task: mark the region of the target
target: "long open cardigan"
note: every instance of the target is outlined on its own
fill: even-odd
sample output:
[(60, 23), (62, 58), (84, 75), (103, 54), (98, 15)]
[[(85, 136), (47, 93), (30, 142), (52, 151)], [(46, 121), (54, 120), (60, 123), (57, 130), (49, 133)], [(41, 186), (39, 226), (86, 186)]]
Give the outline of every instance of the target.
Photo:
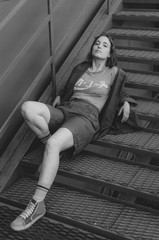
[[(111, 133), (115, 134), (121, 132), (126, 132), (133, 131), (140, 128), (141, 124), (133, 108), (137, 105), (136, 101), (134, 99), (130, 98), (125, 89), (124, 86), (126, 79), (126, 75), (124, 71), (120, 68), (118, 68), (113, 84), (111, 88), (109, 96), (102, 110), (99, 115), (100, 127), (99, 131), (95, 134), (94, 139), (98, 138), (106, 134), (107, 133)], [(61, 97), (62, 102), (70, 100), (68, 99), (73, 95), (74, 86), (75, 84), (88, 68), (89, 66), (90, 68), (90, 63), (86, 62), (83, 62), (73, 69), (73, 70), (64, 88), (59, 94)], [(125, 123), (121, 123), (121, 117), (118, 117), (118, 112), (124, 101), (126, 101), (130, 103), (131, 109), (129, 118)]]

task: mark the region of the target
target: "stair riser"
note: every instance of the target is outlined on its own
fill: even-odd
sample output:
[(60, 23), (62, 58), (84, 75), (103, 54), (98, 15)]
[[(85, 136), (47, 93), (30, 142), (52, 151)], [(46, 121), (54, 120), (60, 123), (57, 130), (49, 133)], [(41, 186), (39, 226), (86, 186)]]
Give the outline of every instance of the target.
[(158, 58), (154, 59), (155, 58), (151, 59), (145, 58), (144, 57), (142, 58), (141, 56), (141, 58), (133, 56), (134, 57), (123, 55), (120, 54), (120, 55), (117, 54), (118, 61), (121, 62), (119, 61), (123, 62), (127, 62), (146, 64), (150, 64), (159, 65), (159, 60)]
[(147, 1), (143, 0), (123, 0), (123, 3), (126, 4), (136, 4), (136, 7), (138, 7), (138, 4), (152, 4), (150, 5), (155, 4), (157, 5), (158, 4), (159, 6), (159, 4), (158, 0), (145, 0)]
[(159, 17), (155, 17), (151, 16), (153, 17), (139, 16), (120, 16), (114, 15), (113, 17), (113, 21), (119, 21), (117, 22), (122, 21), (128, 22), (126, 21), (131, 21), (135, 23), (136, 21), (136, 24), (140, 22), (142, 23), (143, 22), (154, 22), (158, 23), (159, 21)]

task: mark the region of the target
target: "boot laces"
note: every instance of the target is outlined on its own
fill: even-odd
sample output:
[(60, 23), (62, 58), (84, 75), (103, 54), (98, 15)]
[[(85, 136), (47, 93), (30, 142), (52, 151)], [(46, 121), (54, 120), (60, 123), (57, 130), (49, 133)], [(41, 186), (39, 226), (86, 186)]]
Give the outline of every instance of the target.
[(33, 212), (36, 206), (37, 205), (32, 202), (30, 202), (26, 208), (20, 215), (21, 217), (25, 219), (29, 217)]

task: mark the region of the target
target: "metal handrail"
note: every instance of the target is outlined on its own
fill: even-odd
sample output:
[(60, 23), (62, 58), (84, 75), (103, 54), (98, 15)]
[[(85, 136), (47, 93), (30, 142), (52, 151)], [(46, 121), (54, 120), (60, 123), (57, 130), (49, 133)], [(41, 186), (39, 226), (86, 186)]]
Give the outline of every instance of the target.
[(55, 54), (54, 37), (54, 30), (53, 21), (53, 17), (52, 8), (53, 10), (52, 0), (48, 0), (48, 13), (50, 16), (49, 29), (49, 33), (50, 49), (50, 56), (52, 57), (51, 68), (51, 73), (52, 89), (52, 98), (54, 99), (56, 96), (56, 77), (55, 60)]
[(110, 11), (110, 0), (107, 0), (107, 15), (109, 15)]

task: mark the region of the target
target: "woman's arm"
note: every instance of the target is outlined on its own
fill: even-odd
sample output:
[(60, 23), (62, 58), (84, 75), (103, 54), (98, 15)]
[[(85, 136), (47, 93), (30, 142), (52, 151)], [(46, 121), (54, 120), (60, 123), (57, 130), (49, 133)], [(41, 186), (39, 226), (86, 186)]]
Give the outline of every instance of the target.
[(130, 113), (130, 106), (129, 102), (125, 101), (119, 111), (118, 115), (119, 117), (122, 113), (122, 117), (121, 121), (122, 123), (128, 120)]
[[(130, 114), (131, 106), (133, 107), (137, 105), (137, 103), (134, 99), (130, 97), (125, 88), (125, 86), (123, 86), (123, 87), (120, 94), (120, 103), (119, 105), (121, 106), (118, 114), (119, 117), (122, 113), (122, 117), (121, 122), (124, 122), (128, 120)], [(125, 80), (123, 84), (125, 85)]]
[(125, 84), (127, 80), (127, 76), (125, 72), (124, 71), (125, 75), (125, 79), (124, 77), (123, 81), (120, 93), (120, 100), (119, 104), (123, 104), (125, 101), (130, 102), (128, 103), (132, 106), (136, 106), (137, 104), (137, 103), (134, 99), (130, 97), (128, 93), (126, 87), (125, 89)]

